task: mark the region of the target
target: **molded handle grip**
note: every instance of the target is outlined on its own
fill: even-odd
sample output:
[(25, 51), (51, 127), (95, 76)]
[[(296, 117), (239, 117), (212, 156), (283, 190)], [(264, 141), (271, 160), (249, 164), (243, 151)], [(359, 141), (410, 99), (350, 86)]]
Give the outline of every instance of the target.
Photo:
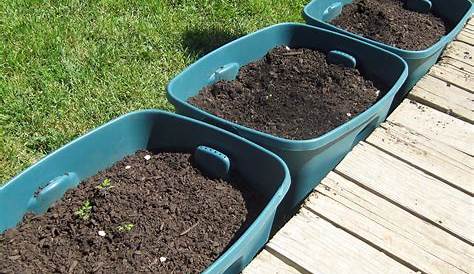
[(237, 63), (231, 63), (224, 65), (219, 68), (212, 74), (208, 80), (209, 83), (214, 83), (223, 80), (234, 80), (238, 74), (240, 67), (241, 66)]
[(351, 55), (341, 51), (337, 50), (333, 50), (328, 53), (327, 58), (328, 63), (333, 64), (338, 64), (344, 66), (344, 67), (355, 68), (357, 64), (356, 59)]
[(205, 146), (200, 146), (195, 149), (194, 155), (194, 160), (198, 167), (202, 171), (211, 177), (218, 178), (225, 178), (229, 175), (230, 167), (230, 159), (224, 154), (212, 148)]
[(432, 2), (429, 0), (407, 0), (406, 3), (406, 5), (407, 9), (421, 13), (427, 13), (431, 10), (432, 6)]
[(326, 22), (328, 22), (337, 17), (342, 12), (343, 4), (342, 2), (335, 2), (325, 9), (322, 15), (322, 20)]
[(62, 198), (62, 197), (66, 191), (77, 186), (80, 181), (77, 175), (73, 172), (69, 172), (64, 175), (55, 178), (49, 182), (47, 186), (42, 189), (39, 193), (30, 198), (28, 205), (28, 211), (36, 214), (40, 214), (45, 212), (53, 203)]

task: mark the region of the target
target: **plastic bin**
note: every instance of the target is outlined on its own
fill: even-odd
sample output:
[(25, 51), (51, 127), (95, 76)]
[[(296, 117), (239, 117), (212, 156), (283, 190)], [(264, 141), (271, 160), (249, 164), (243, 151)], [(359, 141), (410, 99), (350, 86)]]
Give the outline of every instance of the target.
[[(330, 31), (303, 24), (287, 23), (271, 26), (229, 43), (203, 57), (183, 71), (170, 82), (167, 89), (168, 98), (179, 113), (217, 125), (257, 143), (267, 148), (283, 158), (289, 168), (292, 179), (291, 188), (281, 206), (281, 212), (286, 213), (293, 210), (359, 140), (363, 139), (380, 123), (384, 121), (394, 96), (406, 78), (407, 72), (406, 63), (399, 57), (389, 52), (353, 38)], [(204, 111), (186, 102), (188, 98), (195, 95), (204, 87), (221, 79), (234, 79), (240, 67), (262, 58), (270, 49), (282, 45), (287, 45), (291, 47), (301, 47), (318, 49), (325, 51), (338, 50), (351, 55), (356, 59), (358, 68), (366, 75), (383, 83), (388, 87), (385, 94), (370, 108), (339, 127), (317, 138), (306, 140), (289, 140), (258, 131), (220, 118)]]
[[(308, 24), (345, 34), (369, 43), (376, 45), (392, 52), (403, 58), (407, 62), (409, 69), (409, 73), (406, 81), (395, 98), (393, 108), (396, 107), (413, 87), (429, 70), (437, 61), (443, 50), (450, 41), (452, 41), (461, 30), (468, 19), (474, 11), (472, 2), (468, 0), (431, 0), (432, 10), (448, 21), (453, 27), (451, 31), (440, 39), (437, 43), (426, 49), (417, 51), (400, 49), (347, 31), (330, 24), (329, 21), (340, 15), (343, 6), (353, 2), (352, 0), (314, 0), (304, 7), (303, 14), (305, 20)], [(428, 0), (422, 0), (424, 3)]]
[[(108, 167), (125, 156), (142, 149), (157, 149), (185, 151), (192, 151), (199, 146), (205, 146), (204, 152), (217, 150), (228, 156), (232, 169), (238, 170), (251, 186), (267, 198), (268, 203), (261, 213), (241, 237), (220, 256), (204, 273), (237, 273), (247, 265), (268, 240), (276, 210), (290, 186), (290, 178), (288, 169), (282, 160), (272, 153), (240, 137), (210, 125), (186, 117), (159, 111), (147, 110), (127, 114), (98, 128), (57, 150), (27, 169), (0, 188), (0, 233), (7, 229), (15, 226), (26, 212), (43, 212), (56, 200), (60, 199), (67, 189), (75, 186), (82, 180)], [(35, 196), (35, 192), (42, 188), (41, 192)]]

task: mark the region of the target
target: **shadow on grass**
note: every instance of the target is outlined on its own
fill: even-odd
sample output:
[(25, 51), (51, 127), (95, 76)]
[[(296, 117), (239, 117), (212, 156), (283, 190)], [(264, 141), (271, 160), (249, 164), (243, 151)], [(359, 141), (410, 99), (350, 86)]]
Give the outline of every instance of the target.
[(197, 27), (190, 29), (186, 30), (183, 35), (183, 46), (188, 53), (192, 55), (197, 56), (198, 58), (203, 56), (215, 49), (223, 45), (240, 37), (245, 35), (244, 31), (229, 32), (229, 31), (213, 27), (214, 28), (206, 28), (202, 29)]

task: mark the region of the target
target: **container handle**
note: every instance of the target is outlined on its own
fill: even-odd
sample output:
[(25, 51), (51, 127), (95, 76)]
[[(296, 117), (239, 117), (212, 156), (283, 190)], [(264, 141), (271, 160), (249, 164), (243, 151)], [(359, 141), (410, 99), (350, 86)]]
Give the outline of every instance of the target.
[(46, 212), (47, 210), (53, 203), (62, 198), (66, 191), (77, 186), (80, 181), (76, 173), (72, 172), (69, 172), (65, 174), (57, 177), (53, 179), (43, 188), (38, 192), (33, 195), (30, 199), (28, 205), (28, 211), (36, 214), (40, 214)]
[(230, 63), (224, 65), (220, 67), (209, 77), (208, 82), (210, 83), (214, 83), (223, 80), (233, 80), (237, 77), (240, 67), (241, 66), (237, 63)]
[(343, 4), (343, 3), (338, 1), (338, 2), (333, 3), (323, 11), (322, 18), (323, 21), (328, 22), (337, 17), (342, 12)]
[(407, 0), (406, 3), (406, 8), (413, 11), (421, 13), (427, 13), (431, 10), (432, 6), (432, 2), (429, 0)]
[(200, 170), (204, 172), (207, 175), (214, 178), (221, 178), (225, 179), (228, 177), (230, 170), (230, 159), (226, 155), (219, 151), (215, 149), (202, 145), (197, 147), (194, 153), (193, 157), (194, 161)]
[(336, 64), (341, 65), (345, 67), (351, 68), (355, 68), (357, 64), (355, 57), (349, 54), (339, 50), (331, 50), (327, 55), (327, 62), (331, 64)]

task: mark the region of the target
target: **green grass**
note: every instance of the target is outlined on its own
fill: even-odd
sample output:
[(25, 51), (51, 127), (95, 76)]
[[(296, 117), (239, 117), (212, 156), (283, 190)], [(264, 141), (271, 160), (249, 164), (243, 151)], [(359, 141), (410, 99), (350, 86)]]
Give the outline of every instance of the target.
[(9, 0), (0, 2), (0, 185), (42, 157), (84, 133), (113, 118), (133, 110), (149, 108), (172, 110), (165, 97), (165, 85), (177, 73), (205, 53), (230, 40), (274, 23), (289, 21), (302, 21), (300, 14), (303, 6), (309, 0), (243, 0), (239, 1), (209, 0), (124, 0), (88, 1), (81, 0), (61, 1), (27, 0)]

